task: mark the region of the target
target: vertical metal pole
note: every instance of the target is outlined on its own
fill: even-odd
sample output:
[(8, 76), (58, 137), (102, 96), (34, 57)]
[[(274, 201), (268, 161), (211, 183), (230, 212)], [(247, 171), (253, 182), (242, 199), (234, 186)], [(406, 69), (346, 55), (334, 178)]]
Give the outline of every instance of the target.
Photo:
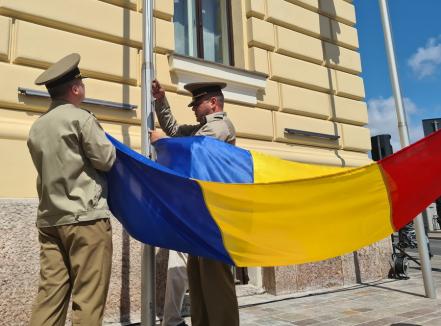
[[(408, 146), (410, 143), (405, 111), (403, 104), (396, 64), (394, 49), (391, 30), (391, 25), (389, 19), (388, 9), (386, 0), (379, 0), (379, 5), (381, 14), (387, 54), (389, 65), (389, 69), (391, 80), (395, 101), (400, 139), (402, 147)], [(418, 244), (418, 248), (426, 296), (429, 298), (436, 298), (436, 292), (433, 280), (430, 261), (422, 217), (421, 213), (415, 218), (414, 223)]]
[[(153, 0), (143, 0), (143, 46), (142, 77), (142, 101), (141, 124), (141, 130), (142, 154), (151, 158), (152, 152), (148, 130), (154, 128), (154, 122), (152, 108), (152, 100), (151, 85), (153, 77), (153, 29)], [(155, 308), (155, 248), (144, 244), (142, 248), (141, 273), (141, 326), (154, 326), (156, 321)]]

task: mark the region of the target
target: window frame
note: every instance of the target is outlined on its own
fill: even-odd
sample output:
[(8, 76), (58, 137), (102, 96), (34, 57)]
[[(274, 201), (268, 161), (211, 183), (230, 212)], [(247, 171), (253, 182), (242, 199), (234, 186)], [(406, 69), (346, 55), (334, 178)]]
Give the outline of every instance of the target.
[[(196, 22), (196, 40), (197, 58), (208, 61), (212, 61), (204, 58), (204, 51), (203, 28), (202, 5), (202, 0), (195, 0)], [(227, 23), (227, 27), (228, 55), (228, 59), (229, 63), (225, 65), (233, 66), (235, 65), (234, 54), (233, 30), (232, 25), (232, 11), (231, 0), (225, 0), (226, 7)]]

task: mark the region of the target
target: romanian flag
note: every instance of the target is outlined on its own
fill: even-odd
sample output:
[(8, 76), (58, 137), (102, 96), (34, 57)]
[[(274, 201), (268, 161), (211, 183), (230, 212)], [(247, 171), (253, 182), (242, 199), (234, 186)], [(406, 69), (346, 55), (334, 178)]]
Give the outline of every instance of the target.
[(155, 146), (158, 154), (158, 162), (153, 162), (110, 137), (117, 150), (117, 160), (108, 175), (109, 191), (108, 200), (111, 211), (133, 238), (148, 244), (215, 259), (237, 266), (271, 266), (297, 264), (322, 260), (348, 253), (383, 239), (409, 222), (428, 205), (441, 195), (441, 132), (433, 134), (381, 161), (357, 168), (344, 168), (305, 164), (286, 161), (260, 153), (246, 150), (206, 137), (169, 138), (158, 141)]

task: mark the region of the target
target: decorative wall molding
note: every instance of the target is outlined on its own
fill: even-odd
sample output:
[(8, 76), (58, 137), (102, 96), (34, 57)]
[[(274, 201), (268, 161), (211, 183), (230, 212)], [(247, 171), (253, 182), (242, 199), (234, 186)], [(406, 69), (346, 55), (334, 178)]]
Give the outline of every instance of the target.
[(222, 91), (226, 99), (235, 102), (250, 105), (257, 105), (257, 91), (265, 91), (267, 75), (263, 74), (203, 60), (196, 58), (173, 54), (168, 57), (170, 69), (171, 73), (177, 78), (178, 92), (186, 92), (183, 86), (188, 83), (208, 81), (217, 81), (227, 83), (227, 87)]

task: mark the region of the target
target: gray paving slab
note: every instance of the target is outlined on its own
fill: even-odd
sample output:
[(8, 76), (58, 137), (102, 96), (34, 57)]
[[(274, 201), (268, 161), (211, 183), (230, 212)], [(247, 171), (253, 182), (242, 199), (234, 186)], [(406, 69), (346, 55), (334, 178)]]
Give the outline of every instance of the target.
[[(439, 299), (427, 299), (424, 295), (424, 289), (421, 272), (414, 264), (409, 272), (410, 280), (395, 280), (387, 279), (375, 282), (360, 284), (341, 289), (302, 293), (292, 295), (276, 296), (261, 292), (253, 295), (252, 289), (247, 288), (244, 292), (248, 294), (239, 298), (241, 326), (284, 326), (288, 325), (341, 326), (355, 325), (362, 326), (381, 326), (385, 325), (402, 326), (441, 326), (441, 256), (436, 256), (432, 259), (433, 273)], [(186, 322), (191, 325), (189, 317)]]

